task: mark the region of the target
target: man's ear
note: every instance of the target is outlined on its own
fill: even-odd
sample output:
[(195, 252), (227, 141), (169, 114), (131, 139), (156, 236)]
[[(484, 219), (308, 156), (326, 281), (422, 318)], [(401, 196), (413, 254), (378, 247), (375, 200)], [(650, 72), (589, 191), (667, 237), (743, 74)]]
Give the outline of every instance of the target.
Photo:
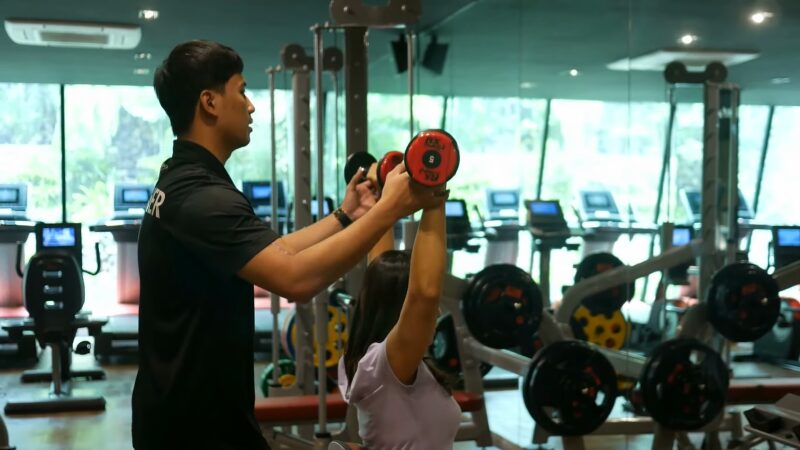
[(216, 116), (216, 95), (213, 91), (209, 90), (204, 90), (200, 93), (199, 102), (199, 106), (201, 110), (211, 115)]

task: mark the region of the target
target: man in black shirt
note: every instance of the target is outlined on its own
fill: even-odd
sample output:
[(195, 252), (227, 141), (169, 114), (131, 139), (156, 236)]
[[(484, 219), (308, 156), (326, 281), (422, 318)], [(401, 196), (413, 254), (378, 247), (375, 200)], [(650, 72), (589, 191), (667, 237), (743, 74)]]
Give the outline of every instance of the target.
[(280, 237), (255, 215), (249, 202), (233, 184), (223, 165), (233, 151), (248, 144), (254, 107), (246, 95), (242, 60), (234, 50), (213, 42), (193, 41), (178, 45), (155, 73), (154, 88), (176, 136), (172, 157), (165, 161), (146, 211), (139, 237), (139, 266), (141, 287), (139, 323), (139, 370), (133, 392), (133, 444), (136, 449), (268, 449), (254, 416), (253, 343), (254, 326), (253, 283), (296, 302), (305, 302), (353, 267), (396, 221), (435, 200), (412, 187), (402, 165), (391, 173), (376, 205), (369, 180), (358, 185), (359, 174), (349, 183), (343, 205), (333, 214), (295, 233)]

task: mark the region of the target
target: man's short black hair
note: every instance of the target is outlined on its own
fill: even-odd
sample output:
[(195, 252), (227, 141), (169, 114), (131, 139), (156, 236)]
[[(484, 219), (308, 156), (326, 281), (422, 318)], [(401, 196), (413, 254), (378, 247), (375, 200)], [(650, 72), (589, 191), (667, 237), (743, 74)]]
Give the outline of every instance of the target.
[(193, 40), (177, 45), (156, 71), (154, 77), (154, 86), (159, 102), (169, 117), (173, 133), (178, 136), (188, 131), (194, 117), (194, 113), (200, 93), (207, 89), (221, 90), (231, 77), (243, 72), (243, 61), (237, 52), (233, 49), (215, 42), (200, 40)]

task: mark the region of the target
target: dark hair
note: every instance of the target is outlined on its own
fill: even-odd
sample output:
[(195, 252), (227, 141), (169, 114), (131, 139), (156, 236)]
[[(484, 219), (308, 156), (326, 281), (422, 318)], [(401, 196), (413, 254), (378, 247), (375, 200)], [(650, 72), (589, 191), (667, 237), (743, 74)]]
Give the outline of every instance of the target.
[[(358, 295), (351, 304), (352, 310), (350, 326), (344, 357), (345, 372), (349, 382), (353, 381), (359, 362), (371, 344), (384, 341), (391, 330), (398, 321), (407, 292), (410, 268), (410, 253), (403, 251), (391, 250), (383, 253), (373, 260), (366, 269), (362, 286)], [(426, 357), (423, 361), (439, 383), (447, 392), (452, 392), (452, 381)]]
[(201, 92), (207, 89), (221, 90), (231, 77), (243, 72), (243, 61), (235, 50), (215, 42), (199, 40), (194, 40), (178, 44), (156, 70), (153, 83), (159, 102), (169, 117), (173, 133), (178, 136), (188, 131), (194, 118), (195, 109)]

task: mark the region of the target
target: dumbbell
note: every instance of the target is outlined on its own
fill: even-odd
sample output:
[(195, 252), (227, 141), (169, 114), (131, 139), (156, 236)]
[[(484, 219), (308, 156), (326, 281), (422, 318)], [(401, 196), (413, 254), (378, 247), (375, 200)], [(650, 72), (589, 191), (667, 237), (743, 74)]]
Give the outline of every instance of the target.
[(391, 151), (387, 153), (378, 161), (370, 154), (366, 152), (354, 153), (349, 157), (344, 169), (345, 182), (349, 182), (359, 168), (369, 168), (372, 164), (376, 164), (376, 177), (381, 188), (389, 172), (401, 162), (405, 163), (409, 175), (415, 182), (430, 187), (442, 186), (456, 173), (459, 164), (460, 156), (457, 142), (450, 134), (442, 130), (426, 130), (417, 134), (409, 143), (404, 153), (397, 151)]

